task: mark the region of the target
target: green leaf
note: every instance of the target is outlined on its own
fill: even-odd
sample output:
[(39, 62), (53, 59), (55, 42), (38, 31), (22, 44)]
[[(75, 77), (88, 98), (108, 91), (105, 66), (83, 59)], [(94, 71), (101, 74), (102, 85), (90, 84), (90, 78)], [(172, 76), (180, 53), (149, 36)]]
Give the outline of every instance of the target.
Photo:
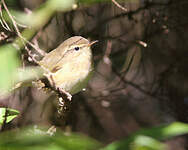
[(6, 123), (10, 122), (12, 120), (16, 117), (17, 117), (17, 116), (19, 113), (20, 112), (14, 109), (6, 108), (0, 108), (0, 124), (3, 124), (6, 116)]
[(101, 147), (103, 145), (101, 144), (95, 140), (91, 138), (81, 135), (76, 134), (72, 134), (70, 135), (66, 135), (62, 136), (62, 135), (55, 138), (55, 143), (56, 143), (62, 147), (67, 150), (95, 150)]
[(166, 149), (166, 145), (153, 138), (147, 136), (139, 135), (141, 136), (137, 136), (131, 144), (130, 149), (133, 150), (164, 150)]
[(49, 4), (50, 8), (60, 11), (66, 11), (72, 9), (73, 4), (77, 3), (76, 2), (76, 0), (48, 0), (47, 3), (48, 6)]
[(31, 128), (27, 129), (22, 129), (18, 131), (20, 132), (15, 131), (11, 131), (0, 134), (0, 146), (1, 150), (51, 150), (96, 150), (100, 148), (101, 148), (102, 144), (91, 138), (82, 135), (69, 133), (68, 136), (66, 133), (66, 135), (60, 131), (58, 131), (56, 135), (55, 133), (53, 136), (48, 135), (44, 130), (40, 129), (42, 131), (37, 131), (36, 133), (36, 128)]
[(13, 84), (13, 80), (14, 74), (20, 63), (19, 58), (18, 58), (16, 50), (12, 45), (8, 44), (9, 45), (5, 45), (1, 47), (0, 48), (0, 61), (1, 59), (0, 68), (0, 75), (1, 73), (0, 80), (0, 90), (6, 91), (10, 89)]
[[(14, 10), (14, 17), (16, 18), (15, 20), (21, 24), (27, 25), (31, 28), (26, 28), (21, 34), (26, 40), (30, 40), (40, 28), (46, 24), (51, 18), (53, 14), (57, 11), (66, 11), (71, 10), (74, 4), (75, 4), (75, 0), (48, 0), (44, 3), (37, 9), (30, 14), (20, 13), (22, 12), (15, 12)], [(23, 39), (19, 37), (18, 37), (14, 40), (14, 44), (16, 44), (21, 50), (24, 46), (25, 40), (23, 43)]]
[(34, 80), (40, 79), (45, 76), (43, 76), (44, 71), (41, 67), (37, 66), (28, 66), (30, 67), (26, 67), (22, 69), (22, 68), (17, 69), (15, 73), (14, 79), (15, 83), (19, 83), (26, 82), (24, 83), (30, 82)]
[(188, 124), (183, 123), (179, 122), (175, 122), (168, 125), (162, 125), (158, 127), (156, 127), (149, 129), (144, 129), (140, 130), (129, 137), (125, 139), (118, 141), (114, 142), (111, 144), (110, 144), (101, 150), (130, 150), (131, 143), (135, 141), (135, 139), (139, 137), (140, 136), (145, 136), (157, 139), (158, 140), (163, 140), (174, 137), (179, 135), (188, 134)]

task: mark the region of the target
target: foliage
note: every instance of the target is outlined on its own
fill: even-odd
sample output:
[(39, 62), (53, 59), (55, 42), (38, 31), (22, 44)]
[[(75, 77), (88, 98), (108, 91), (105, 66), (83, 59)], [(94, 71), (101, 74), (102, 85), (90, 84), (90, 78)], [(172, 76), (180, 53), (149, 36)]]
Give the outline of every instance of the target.
[(173, 137), (188, 133), (188, 125), (180, 122), (176, 122), (168, 125), (164, 125), (157, 127), (149, 129), (143, 129), (133, 134), (129, 137), (119, 141), (114, 142), (104, 147), (104, 145), (96, 140), (79, 134), (73, 133), (63, 133), (59, 130), (51, 136), (43, 129), (30, 128), (28, 129), (23, 129), (19, 131), (11, 131), (0, 134), (0, 146), (1, 150), (18, 150), (22, 149), (27, 150), (33, 149), (34, 150), (61, 150), (59, 149), (68, 150), (98, 150), (137, 150), (164, 150), (167, 148), (165, 144), (162, 143), (158, 140), (166, 140)]
[(101, 145), (101, 144), (95, 140), (85, 136), (76, 134), (70, 134), (66, 135), (64, 134), (60, 131), (58, 131), (55, 135), (51, 136), (44, 132), (44, 130), (40, 129), (33, 128), (29, 128), (27, 129), (23, 129), (17, 132), (17, 131), (6, 132), (1, 134), (0, 137), (0, 146), (1, 150), (22, 150), (20, 149), (29, 150), (31, 149), (36, 150), (61, 150), (59, 149), (68, 150), (75, 150), (73, 149), (82, 150), (95, 150), (102, 146)]
[(16, 50), (12, 45), (5, 45), (1, 47), (0, 48), (0, 58), (1, 62), (0, 67), (1, 72), (0, 85), (0, 89), (4, 91), (10, 89), (12, 85), (14, 74), (16, 71), (17, 67), (19, 67), (20, 60), (19, 59), (17, 55)]
[[(74, 0), (67, 2), (69, 1), (54, 0), (56, 1), (48, 0), (44, 5), (44, 6), (38, 9), (30, 15), (27, 15), (23, 13), (13, 12), (15, 11), (12, 12), (14, 16), (16, 16), (20, 22), (21, 24), (22, 22), (21, 21), (27, 25), (32, 27), (33, 28), (25, 29), (21, 34), (18, 30), (17, 24), (16, 22), (11, 15), (9, 10), (6, 11), (5, 16), (5, 20), (11, 20), (14, 27), (18, 35), (18, 37), (10, 44), (0, 47), (0, 58), (1, 62), (0, 67), (1, 73), (0, 84), (1, 94), (8, 91), (9, 90), (13, 88), (15, 83), (24, 81), (27, 79), (23, 78), (21, 80), (18, 76), (17, 78), (17, 74), (19, 74), (18, 68), (20, 64), (20, 59), (18, 56), (18, 50), (22, 49), (25, 45), (27, 43), (26, 41), (31, 39), (36, 32), (38, 28), (42, 27), (50, 18), (53, 13), (58, 10), (62, 10), (65, 11), (70, 9), (74, 3)], [(30, 75), (27, 80), (35, 78), (37, 73), (39, 76), (37, 77), (41, 76), (41, 70), (38, 70), (38, 68), (31, 68), (33, 69), (27, 68), (29, 69), (25, 69), (24, 73)], [(31, 73), (31, 72), (36, 72), (32, 74)]]
[(2, 125), (4, 123), (8, 123), (14, 119), (16, 116), (17, 118), (17, 116), (19, 113), (20, 112), (14, 109), (6, 108), (0, 108), (0, 124)]
[(113, 143), (109, 145), (103, 149), (101, 150), (118, 150), (131, 149), (138, 150), (136, 149), (154, 150), (160, 150), (161, 148), (164, 149), (165, 147), (163, 144), (158, 141), (159, 140), (166, 140), (175, 136), (176, 136), (188, 133), (188, 124), (177, 122), (175, 122), (169, 125), (163, 125), (149, 129), (143, 129), (136, 132), (128, 138)]

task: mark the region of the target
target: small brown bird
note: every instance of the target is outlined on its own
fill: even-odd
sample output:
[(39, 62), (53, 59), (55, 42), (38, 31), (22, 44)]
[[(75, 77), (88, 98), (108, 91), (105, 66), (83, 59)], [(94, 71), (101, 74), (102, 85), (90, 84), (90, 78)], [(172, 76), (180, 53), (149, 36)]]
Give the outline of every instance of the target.
[(56, 87), (61, 88), (67, 92), (71, 93), (69, 94), (74, 94), (82, 90), (87, 84), (92, 74), (93, 70), (92, 55), (91, 48), (90, 48), (93, 44), (97, 42), (97, 41), (90, 42), (86, 39), (80, 36), (75, 36), (66, 40), (55, 49), (46, 55), (39, 63), (46, 70), (50, 73), (50, 75), (51, 79), (48, 78)]

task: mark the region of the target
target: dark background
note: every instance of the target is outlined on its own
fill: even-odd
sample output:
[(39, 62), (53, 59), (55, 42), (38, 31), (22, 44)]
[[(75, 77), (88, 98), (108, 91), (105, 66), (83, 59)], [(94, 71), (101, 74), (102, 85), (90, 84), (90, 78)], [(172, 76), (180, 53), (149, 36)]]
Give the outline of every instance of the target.
[[(80, 35), (91, 40), (98, 40), (99, 42), (92, 47), (94, 57), (95, 71), (94, 75), (85, 91), (73, 96), (73, 100), (71, 106), (67, 112), (66, 125), (62, 119), (56, 118), (56, 105), (57, 97), (53, 95), (33, 87), (23, 88), (14, 92), (14, 93), (9, 99), (0, 99), (0, 105), (18, 109), (21, 113), (18, 118), (9, 125), (9, 129), (34, 124), (49, 126), (54, 124), (63, 129), (80, 132), (93, 137), (106, 143), (126, 137), (138, 129), (156, 126), (160, 124), (176, 121), (188, 122), (188, 71), (187, 67), (188, 59), (187, 38), (188, 40), (188, 0), (164, 0), (142, 1), (134, 1), (119, 3), (129, 11), (124, 11), (111, 2), (105, 2), (81, 5), (75, 10), (64, 13), (58, 12), (51, 19), (37, 34), (34, 38), (38, 41), (39, 47), (47, 52), (55, 48), (66, 39), (75, 35)], [(20, 0), (15, 2), (11, 7), (18, 10), (23, 10), (27, 8), (32, 10), (38, 7), (44, 0)], [(185, 149), (186, 143), (186, 137), (179, 137), (167, 142), (171, 149)], [(14, 33), (6, 33), (10, 39), (15, 36)], [(32, 65), (26, 59), (23, 63), (27, 65)], [(4, 31), (2, 27), (1, 31)]]

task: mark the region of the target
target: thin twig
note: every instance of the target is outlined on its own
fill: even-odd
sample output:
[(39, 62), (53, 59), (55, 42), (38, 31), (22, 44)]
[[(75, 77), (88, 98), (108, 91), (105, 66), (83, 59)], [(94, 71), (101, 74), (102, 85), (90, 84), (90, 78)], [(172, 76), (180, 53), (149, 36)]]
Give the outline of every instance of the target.
[(122, 10), (127, 12), (128, 10), (128, 9), (120, 5), (116, 0), (112, 0), (112, 1), (118, 8), (122, 9)]
[(8, 14), (8, 15), (12, 21), (14, 27), (19, 37), (22, 37), (20, 32), (19, 31), (19, 30), (15, 21), (13, 17), (9, 11), (4, 1), (5, 0), (1, 0), (3, 5), (3, 6), (7, 12)]
[[(19, 30), (16, 22), (14, 18), (11, 14), (7, 6), (6, 5), (4, 0), (1, 0), (2, 3), (8, 15), (12, 22), (18, 36), (21, 40), (23, 44), (24, 45), (26, 50), (28, 53), (29, 57), (31, 57), (32, 61), (37, 64), (41, 66), (47, 73), (46, 77), (48, 78), (48, 81), (51, 81), (50, 78), (47, 77), (51, 75), (51, 72), (46, 68), (41, 65), (40, 64), (35, 58), (35, 56), (34, 56), (26, 45), (26, 43), (30, 45), (32, 47), (38, 52), (41, 54), (42, 54), (41, 50), (39, 50), (39, 48), (24, 38), (21, 34)], [(59, 105), (61, 108), (61, 110), (59, 114), (61, 115), (61, 112), (65, 112), (68, 108), (70, 106), (72, 95), (65, 91), (61, 88), (55, 86), (57, 85), (54, 84), (45, 84), (45, 87), (47, 87), (57, 92), (60, 98), (61, 96), (62, 100), (59, 101)], [(44, 75), (45, 77), (45, 74)]]
[(87, 35), (89, 35), (95, 32), (97, 32), (95, 31), (101, 28), (101, 25), (107, 24), (109, 22), (115, 20), (113, 19), (118, 19), (126, 16), (127, 17), (131, 17), (136, 14), (137, 14), (142, 11), (153, 7), (162, 6), (168, 6), (173, 3), (172, 2), (171, 0), (170, 0), (166, 3), (157, 3), (149, 2), (143, 6), (140, 7), (133, 11), (130, 11), (119, 14), (116, 15), (105, 19), (100, 21), (97, 26), (96, 26), (87, 33)]
[(158, 96), (151, 92), (147, 91), (139, 86), (139, 85), (132, 83), (134, 82), (128, 81), (125, 79), (124, 80), (124, 76), (123, 78), (120, 73), (113, 67), (112, 68), (113, 72), (118, 76), (116, 77), (120, 77), (119, 78), (125, 85), (129, 85), (134, 88), (141, 92), (142, 93), (148, 96), (159, 99), (160, 100), (164, 100), (164, 99)]
[[(46, 52), (40, 49), (38, 43), (36, 36), (38, 35), (36, 35), (33, 39), (32, 41), (36, 47), (36, 49), (35, 49), (41, 56), (45, 56), (46, 54)], [(38, 34), (38, 33), (37, 32), (37, 34)]]
[[(21, 34), (18, 28), (17, 23), (14, 18), (11, 14), (4, 1), (5, 0), (1, 0), (4, 8), (5, 8), (6, 11), (11, 20), (16, 31), (18, 36), (22, 39), (23, 44), (25, 45), (25, 43), (23, 42), (25, 42), (31, 46), (32, 47), (38, 52), (39, 50), (38, 51), (39, 48), (24, 38)], [(42, 51), (41, 49), (40, 51)]]
[(4, 19), (3, 16), (2, 12), (2, 8), (0, 4), (0, 13), (1, 17), (0, 22), (3, 28), (8, 31), (11, 31), (10, 27), (8, 25)]

